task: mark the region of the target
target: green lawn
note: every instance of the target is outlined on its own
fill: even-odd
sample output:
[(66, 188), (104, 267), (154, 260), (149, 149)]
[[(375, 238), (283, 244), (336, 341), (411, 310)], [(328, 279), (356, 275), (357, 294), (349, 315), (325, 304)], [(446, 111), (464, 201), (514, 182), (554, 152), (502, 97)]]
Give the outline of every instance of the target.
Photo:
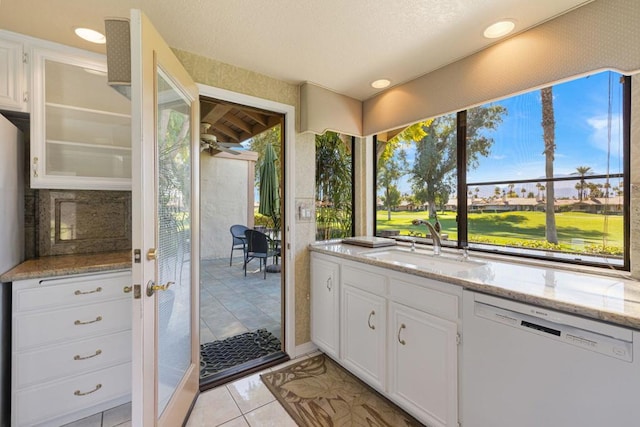
[[(530, 243), (534, 241), (545, 242), (545, 212), (506, 212), (504, 213), (469, 213), (469, 237), (471, 241), (501, 244), (515, 244), (519, 242)], [(568, 249), (575, 245), (575, 249), (582, 250), (583, 246), (591, 244), (602, 245), (605, 216), (578, 212), (556, 213), (556, 221), (559, 243)], [(387, 211), (377, 211), (377, 226), (379, 230), (392, 229), (398, 229), (402, 235), (406, 235), (410, 232), (426, 234), (426, 226), (415, 226), (410, 223), (414, 219), (428, 219), (427, 212), (391, 212), (391, 221), (387, 220)], [(607, 246), (623, 248), (623, 216), (608, 216)], [(442, 226), (442, 232), (448, 234), (450, 240), (457, 240), (457, 225), (454, 212), (438, 213), (439, 220)]]

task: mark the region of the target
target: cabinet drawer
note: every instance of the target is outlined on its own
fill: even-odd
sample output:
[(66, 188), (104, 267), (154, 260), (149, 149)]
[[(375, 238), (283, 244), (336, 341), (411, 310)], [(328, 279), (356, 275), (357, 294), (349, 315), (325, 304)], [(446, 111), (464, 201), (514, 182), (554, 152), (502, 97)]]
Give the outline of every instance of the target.
[[(459, 296), (440, 291), (418, 284), (392, 277), (390, 285), (390, 295), (391, 299), (419, 310), (434, 314), (452, 320), (457, 320), (459, 317)], [(428, 281), (428, 279), (423, 280)]]
[(386, 295), (386, 277), (380, 274), (373, 273), (364, 269), (354, 267), (350, 265), (344, 265), (342, 271), (342, 283), (382, 296)]
[(80, 410), (129, 394), (131, 390), (131, 363), (120, 365), (53, 383), (32, 388), (14, 393), (12, 410), (14, 416), (12, 425), (29, 425), (45, 422), (63, 415)]
[(87, 338), (106, 333), (128, 330), (131, 328), (131, 305), (128, 299), (122, 299), (61, 310), (42, 312), (14, 316), (14, 351), (18, 351), (44, 345), (54, 344), (60, 341)]
[(108, 367), (114, 365), (129, 362), (131, 358), (131, 331), (126, 331), (44, 349), (14, 354), (14, 388), (21, 388), (58, 379), (72, 376)]
[(112, 298), (125, 297), (122, 287), (130, 285), (131, 279), (130, 272), (95, 275), (60, 279), (42, 280), (39, 286), (34, 288), (16, 290), (14, 302), (14, 312), (18, 313), (31, 310), (49, 308), (60, 308), (67, 305), (82, 305), (101, 301)]

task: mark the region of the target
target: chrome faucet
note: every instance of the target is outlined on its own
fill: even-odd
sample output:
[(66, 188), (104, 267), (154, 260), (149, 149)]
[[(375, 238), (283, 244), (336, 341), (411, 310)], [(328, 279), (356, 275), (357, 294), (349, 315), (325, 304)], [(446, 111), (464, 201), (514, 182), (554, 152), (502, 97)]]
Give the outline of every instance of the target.
[(429, 230), (430, 236), (432, 240), (433, 244), (433, 249), (434, 255), (440, 255), (441, 251), (441, 238), (439, 233), (436, 229), (430, 222), (421, 219), (417, 219), (412, 221), (412, 225), (426, 225)]

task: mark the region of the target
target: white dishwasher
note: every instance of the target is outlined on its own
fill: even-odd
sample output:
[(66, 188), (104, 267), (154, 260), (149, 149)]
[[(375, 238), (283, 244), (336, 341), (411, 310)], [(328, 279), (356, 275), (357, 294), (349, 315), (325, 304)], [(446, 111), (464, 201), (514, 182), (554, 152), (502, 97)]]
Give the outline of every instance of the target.
[(633, 330), (551, 310), (473, 292), (465, 291), (463, 297), (463, 313), (461, 374), (460, 419), (463, 427), (624, 427), (640, 426), (640, 333)]

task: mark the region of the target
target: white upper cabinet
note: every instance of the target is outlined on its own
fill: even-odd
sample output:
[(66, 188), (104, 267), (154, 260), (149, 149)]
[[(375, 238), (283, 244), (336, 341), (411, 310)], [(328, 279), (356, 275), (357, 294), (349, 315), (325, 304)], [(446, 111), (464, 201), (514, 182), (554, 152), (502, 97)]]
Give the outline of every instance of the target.
[(13, 35), (0, 31), (0, 110), (6, 110), (26, 112), (28, 108), (26, 97), (26, 84), (25, 73), (24, 50), (23, 43)]
[(32, 48), (31, 53), (31, 111), (31, 188), (125, 190), (131, 189), (131, 128), (130, 101), (107, 85), (106, 60), (104, 56), (68, 48), (63, 50)]

